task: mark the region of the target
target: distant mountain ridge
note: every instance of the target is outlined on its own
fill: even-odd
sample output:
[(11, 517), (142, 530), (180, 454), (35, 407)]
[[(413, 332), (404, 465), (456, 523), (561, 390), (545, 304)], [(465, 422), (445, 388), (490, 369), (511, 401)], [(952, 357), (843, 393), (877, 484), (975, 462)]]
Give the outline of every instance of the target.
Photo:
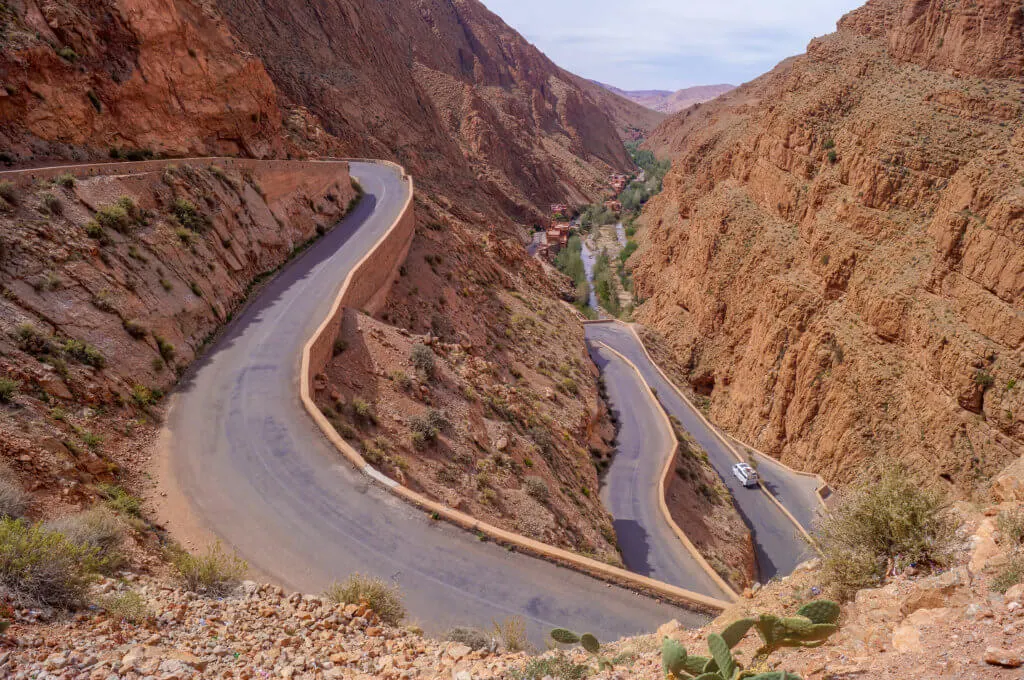
[(697, 103), (702, 103), (713, 99), (734, 89), (735, 85), (723, 84), (697, 86), (681, 89), (676, 91), (660, 90), (644, 90), (628, 91), (597, 81), (591, 81), (607, 90), (652, 110), (668, 114), (676, 113)]

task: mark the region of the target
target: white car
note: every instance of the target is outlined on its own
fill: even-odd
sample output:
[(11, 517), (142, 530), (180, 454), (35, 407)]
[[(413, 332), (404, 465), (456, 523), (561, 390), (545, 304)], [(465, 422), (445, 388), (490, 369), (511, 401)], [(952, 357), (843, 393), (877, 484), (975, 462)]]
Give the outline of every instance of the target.
[(759, 481), (758, 473), (753, 467), (746, 463), (741, 462), (732, 466), (732, 471), (735, 477), (746, 487), (754, 487), (758, 485)]

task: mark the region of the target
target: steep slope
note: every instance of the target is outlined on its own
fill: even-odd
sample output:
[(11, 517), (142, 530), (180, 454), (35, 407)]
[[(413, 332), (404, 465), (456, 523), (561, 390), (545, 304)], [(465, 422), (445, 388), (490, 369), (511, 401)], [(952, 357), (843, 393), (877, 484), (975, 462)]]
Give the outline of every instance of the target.
[(393, 157), (430, 186), (440, 186), (467, 199), (488, 198), (521, 219), (536, 216), (532, 208), (561, 200), (584, 201), (596, 197), (608, 171), (631, 166), (614, 124), (571, 74), (564, 72), (476, 0), (368, 3), (346, 0), (299, 6), (279, 0), (218, 0), (235, 33), (263, 60), (282, 94), (316, 114), (347, 153)]
[(41, 3), (31, 0), (0, 6), (0, 147), (6, 162), (46, 158), (86, 159), (106, 156), (111, 149), (154, 150), (173, 155), (210, 154), (281, 156), (285, 151), (276, 90), (259, 60), (240, 50), (222, 20), (213, 12), (187, 0), (160, 3), (148, 0), (72, 2), (65, 0)]
[[(525, 493), (509, 494), (506, 523), (616, 562), (614, 532), (596, 496), (597, 477), (589, 451), (604, 447), (597, 433), (606, 422), (591, 365), (582, 353), (582, 326), (557, 303), (560, 278), (524, 254), (522, 225), (539, 220), (551, 202), (590, 202), (600, 196), (610, 171), (632, 167), (621, 138), (638, 125), (650, 130), (661, 116), (585, 84), (555, 65), (476, 1), (404, 3), (345, 0), (299, 5), (272, 0), (170, 0), (93, 0), (86, 3), (25, 1), (4, 5), (0, 65), (0, 162), (29, 166), (70, 159), (221, 153), (246, 156), (346, 155), (400, 160), (416, 178), (419, 228), (400, 284), (372, 324), (400, 335), (414, 333), (473, 346), (473, 361), (504, 381), (514, 380), (512, 356), (528, 363), (540, 337), (553, 361), (536, 382), (561, 386), (556, 398), (564, 418), (538, 417), (510, 407), (502, 418), (529, 417), (525, 437), (508, 436), (511, 451), (535, 446), (551, 459), (543, 462), (531, 448), (538, 469), (551, 483), (556, 517)], [(0, 206), (2, 275), (10, 313), (2, 325), (0, 376), (19, 384), (11, 409), (0, 408), (0, 425), (12, 444), (1, 449), (22, 481), (40, 479), (35, 514), (44, 514), (65, 484), (74, 484), (73, 500), (90, 497), (92, 482), (119, 480), (140, 491), (149, 428), (123, 427), (150, 410), (158, 395), (173, 386), (210, 334), (229, 318), (250, 282), (282, 261), (297, 239), (322, 231), (347, 201), (348, 185), (322, 193), (284, 186), (281, 201), (306, 208), (255, 230), (246, 214), (255, 186), (234, 175), (196, 175), (191, 201), (204, 212), (238, 220), (254, 252), (239, 252), (229, 281), (221, 281), (217, 262), (232, 249), (233, 235), (193, 235), (171, 215), (178, 194), (155, 172), (138, 181), (127, 168), (124, 179), (94, 181), (105, 190), (102, 201), (82, 202), (73, 192), (92, 191), (93, 183), (20, 185)], [(169, 220), (124, 239), (95, 230), (90, 221), (123, 193)], [(465, 439), (465, 467), (477, 484), (493, 461), (508, 459)], [(103, 366), (79, 367), (63, 345), (82, 342), (106, 356)], [(474, 396), (454, 391), (443, 404), (452, 414), (482, 411)], [(388, 362), (387, 347), (370, 346), (367, 362)], [(154, 292), (136, 280), (142, 270), (154, 272)], [(152, 182), (135, 193), (115, 186)], [(33, 336), (22, 338), (20, 322), (32, 323)], [(406, 448), (414, 470), (422, 452)], [(47, 241), (56, 238), (73, 249), (56, 249)], [(403, 402), (403, 419), (419, 410)], [(490, 400), (486, 418), (502, 405)]]
[(1007, 0), (967, 1), (873, 0), (841, 21), (837, 33), (811, 42), (807, 54), (787, 60), (770, 73), (706, 105), (670, 118), (651, 136), (650, 147), (675, 158), (663, 192), (644, 209), (641, 253), (634, 258), (637, 291), (647, 301), (637, 316), (671, 338), (695, 390), (709, 399), (711, 416), (740, 437), (794, 465), (823, 473), (832, 483), (847, 480), (870, 459), (901, 460), (923, 479), (967, 493), (1024, 449), (1022, 375), (1024, 251), (1019, 233), (1024, 208), (1022, 114), (1022, 18), (1019, 3)]
[(594, 81), (576, 77), (576, 81), (594, 98), (598, 105), (613, 122), (624, 140), (638, 140), (646, 137), (666, 118), (667, 114), (642, 105), (621, 91)]
[(684, 88), (675, 91), (661, 90), (651, 90), (625, 91), (613, 86), (593, 81), (598, 86), (648, 109), (665, 114), (671, 114), (676, 113), (695, 104), (707, 102), (735, 88), (735, 86), (728, 84), (709, 85)]

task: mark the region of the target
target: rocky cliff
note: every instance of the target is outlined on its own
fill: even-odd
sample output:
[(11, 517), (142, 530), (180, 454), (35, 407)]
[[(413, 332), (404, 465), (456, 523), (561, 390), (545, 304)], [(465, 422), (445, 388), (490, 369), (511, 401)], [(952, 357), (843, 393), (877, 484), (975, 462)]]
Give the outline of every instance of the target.
[(711, 417), (739, 437), (795, 466), (819, 472), (841, 484), (872, 459), (905, 461), (919, 477), (969, 495), (986, 477), (1024, 451), (1022, 373), (1024, 247), (1019, 234), (1024, 214), (1021, 57), (1024, 20), (1019, 3), (1007, 0), (967, 1), (873, 0), (841, 21), (837, 33), (812, 41), (806, 54), (784, 61), (770, 73), (712, 102), (670, 118), (653, 135), (651, 147), (675, 158), (663, 192), (644, 209), (641, 252), (634, 258), (637, 291), (646, 301), (637, 316), (671, 338), (692, 389), (709, 402)]

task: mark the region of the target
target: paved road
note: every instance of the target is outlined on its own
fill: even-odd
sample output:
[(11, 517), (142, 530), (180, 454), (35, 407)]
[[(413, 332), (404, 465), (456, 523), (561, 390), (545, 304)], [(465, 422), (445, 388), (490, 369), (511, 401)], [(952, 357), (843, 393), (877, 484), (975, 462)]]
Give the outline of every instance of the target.
[(795, 566), (809, 557), (809, 550), (795, 526), (764, 492), (757, 488), (744, 488), (731, 473), (731, 466), (737, 462), (735, 458), (698, 415), (678, 394), (647, 357), (641, 345), (629, 330), (617, 323), (586, 325), (586, 340), (603, 342), (625, 356), (636, 365), (646, 382), (656, 390), (659, 400), (667, 412), (679, 419), (682, 425), (708, 453), (710, 461), (734, 497), (739, 512), (752, 531), (759, 571), (758, 580), (764, 583), (773, 576), (790, 574)]
[[(590, 354), (604, 376), (612, 409), (619, 423), (618, 448), (613, 463), (604, 477), (601, 492), (602, 501), (614, 518), (614, 524), (625, 564), (631, 571), (727, 601), (732, 597), (722, 590), (685, 548), (662, 514), (659, 501), (662, 472), (667, 458), (674, 449), (675, 438), (640, 377), (632, 367), (605, 347), (588, 343)], [(646, 402), (651, 408), (640, 408)]]
[(769, 456), (748, 449), (740, 443), (736, 443), (738, 450), (753, 455), (758, 462), (757, 470), (763, 482), (768, 489), (794, 516), (801, 525), (810, 533), (813, 529), (813, 525), (822, 507), (817, 494), (819, 483), (816, 477), (795, 474), (777, 461)]
[(411, 619), (420, 623), (428, 633), (438, 633), (456, 624), (490, 627), (492, 620), (518, 614), (526, 620), (530, 637), (539, 645), (552, 626), (591, 630), (604, 640), (650, 630), (675, 617), (689, 625), (701, 625), (705, 618), (478, 539), (471, 534), (437, 522), (369, 483), (326, 441), (300, 403), (298, 381), (301, 347), (325, 316), (346, 273), (384, 232), (401, 209), (408, 186), (387, 167), (353, 162), (352, 174), (358, 177), (367, 194), (354, 213), (276, 276), (190, 371), (174, 397), (167, 422), (171, 473), (197, 518), (261, 572), (291, 588), (313, 593), (355, 571), (396, 581), (404, 594)]

